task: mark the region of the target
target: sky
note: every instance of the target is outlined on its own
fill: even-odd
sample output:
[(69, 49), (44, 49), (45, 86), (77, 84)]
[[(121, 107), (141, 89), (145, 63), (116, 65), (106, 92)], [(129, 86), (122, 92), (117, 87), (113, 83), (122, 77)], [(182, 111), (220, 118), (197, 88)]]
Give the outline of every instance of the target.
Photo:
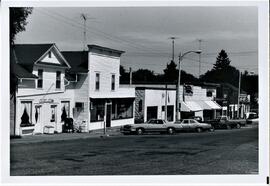
[(34, 8), (32, 13), (27, 19), (28, 23), (24, 32), (19, 33), (16, 37), (15, 43), (55, 43), (61, 51), (81, 51), (84, 47), (84, 24), (81, 14), (86, 15), (86, 44), (94, 44), (125, 51), (121, 58), (121, 63), (127, 71), (131, 67), (133, 71), (141, 68), (151, 70), (158, 74), (162, 73), (172, 58), (172, 41), (169, 37), (176, 37), (175, 41), (174, 60), (178, 64), (178, 55), (187, 51), (199, 49), (199, 40), (201, 40), (201, 70), (199, 70), (199, 55), (193, 53), (187, 54), (181, 63), (181, 68), (197, 77), (208, 70), (212, 69), (214, 63), (219, 52), (223, 49), (227, 52), (231, 61), (231, 65), (241, 70), (258, 73), (258, 14), (257, 7), (241, 6), (243, 7), (209, 7), (206, 6), (202, 7), (106, 7), (46, 8), (44, 7)]

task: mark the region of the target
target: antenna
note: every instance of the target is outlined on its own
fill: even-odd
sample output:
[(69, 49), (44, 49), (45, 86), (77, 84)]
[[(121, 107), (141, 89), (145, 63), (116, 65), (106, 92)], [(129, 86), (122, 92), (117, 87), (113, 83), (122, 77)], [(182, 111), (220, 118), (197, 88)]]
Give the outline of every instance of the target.
[[(201, 71), (201, 52), (199, 55), (199, 77), (200, 79)], [(198, 39), (199, 45), (199, 50), (201, 50), (201, 43), (203, 40), (202, 39)]]
[(176, 37), (172, 37), (174, 36), (168, 38), (172, 40), (172, 61), (174, 61), (174, 40), (178, 38)]
[(83, 20), (84, 24), (83, 39), (83, 51), (85, 51), (86, 47), (86, 22), (87, 18), (85, 14), (84, 15), (82, 12), (81, 17)]

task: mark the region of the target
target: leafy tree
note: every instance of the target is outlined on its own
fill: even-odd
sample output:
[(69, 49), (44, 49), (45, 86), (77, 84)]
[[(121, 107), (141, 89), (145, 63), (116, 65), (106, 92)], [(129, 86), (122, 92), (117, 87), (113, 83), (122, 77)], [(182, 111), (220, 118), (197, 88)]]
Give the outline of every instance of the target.
[(10, 8), (10, 43), (13, 44), (14, 44), (14, 40), (17, 33), (24, 31), (25, 31), (25, 27), (27, 23), (27, 21), (26, 20), (30, 13), (31, 15), (33, 8), (25, 7), (27, 8)]
[(155, 76), (154, 71), (151, 71), (147, 69), (140, 69), (134, 72), (133, 73), (132, 77), (134, 82), (155, 82), (156, 77)]

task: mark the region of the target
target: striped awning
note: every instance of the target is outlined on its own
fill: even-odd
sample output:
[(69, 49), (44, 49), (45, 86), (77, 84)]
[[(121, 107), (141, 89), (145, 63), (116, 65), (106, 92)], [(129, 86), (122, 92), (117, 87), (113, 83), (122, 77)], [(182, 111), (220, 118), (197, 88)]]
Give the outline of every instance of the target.
[(203, 109), (204, 110), (211, 110), (222, 109), (220, 105), (214, 101), (210, 101), (212, 100), (208, 101), (197, 101), (197, 102)]

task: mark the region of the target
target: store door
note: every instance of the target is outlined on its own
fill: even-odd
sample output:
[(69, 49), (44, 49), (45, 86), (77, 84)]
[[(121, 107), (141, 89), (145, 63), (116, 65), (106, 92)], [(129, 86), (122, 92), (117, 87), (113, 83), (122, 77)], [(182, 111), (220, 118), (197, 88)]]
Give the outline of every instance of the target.
[(156, 106), (150, 106), (152, 107), (147, 107), (147, 121), (149, 121), (151, 119), (157, 119), (158, 107)]
[(106, 127), (111, 127), (111, 119), (112, 105), (111, 103), (106, 103)]
[(51, 112), (50, 125), (54, 127), (54, 130), (57, 130), (57, 105), (51, 105), (50, 108)]
[(35, 128), (34, 132), (37, 133), (42, 133), (43, 129), (42, 119), (41, 116), (42, 106), (40, 105), (36, 105), (35, 108), (35, 116), (34, 114), (35, 118)]
[(174, 106), (172, 105), (168, 106), (167, 107), (167, 121), (173, 121), (174, 113)]

